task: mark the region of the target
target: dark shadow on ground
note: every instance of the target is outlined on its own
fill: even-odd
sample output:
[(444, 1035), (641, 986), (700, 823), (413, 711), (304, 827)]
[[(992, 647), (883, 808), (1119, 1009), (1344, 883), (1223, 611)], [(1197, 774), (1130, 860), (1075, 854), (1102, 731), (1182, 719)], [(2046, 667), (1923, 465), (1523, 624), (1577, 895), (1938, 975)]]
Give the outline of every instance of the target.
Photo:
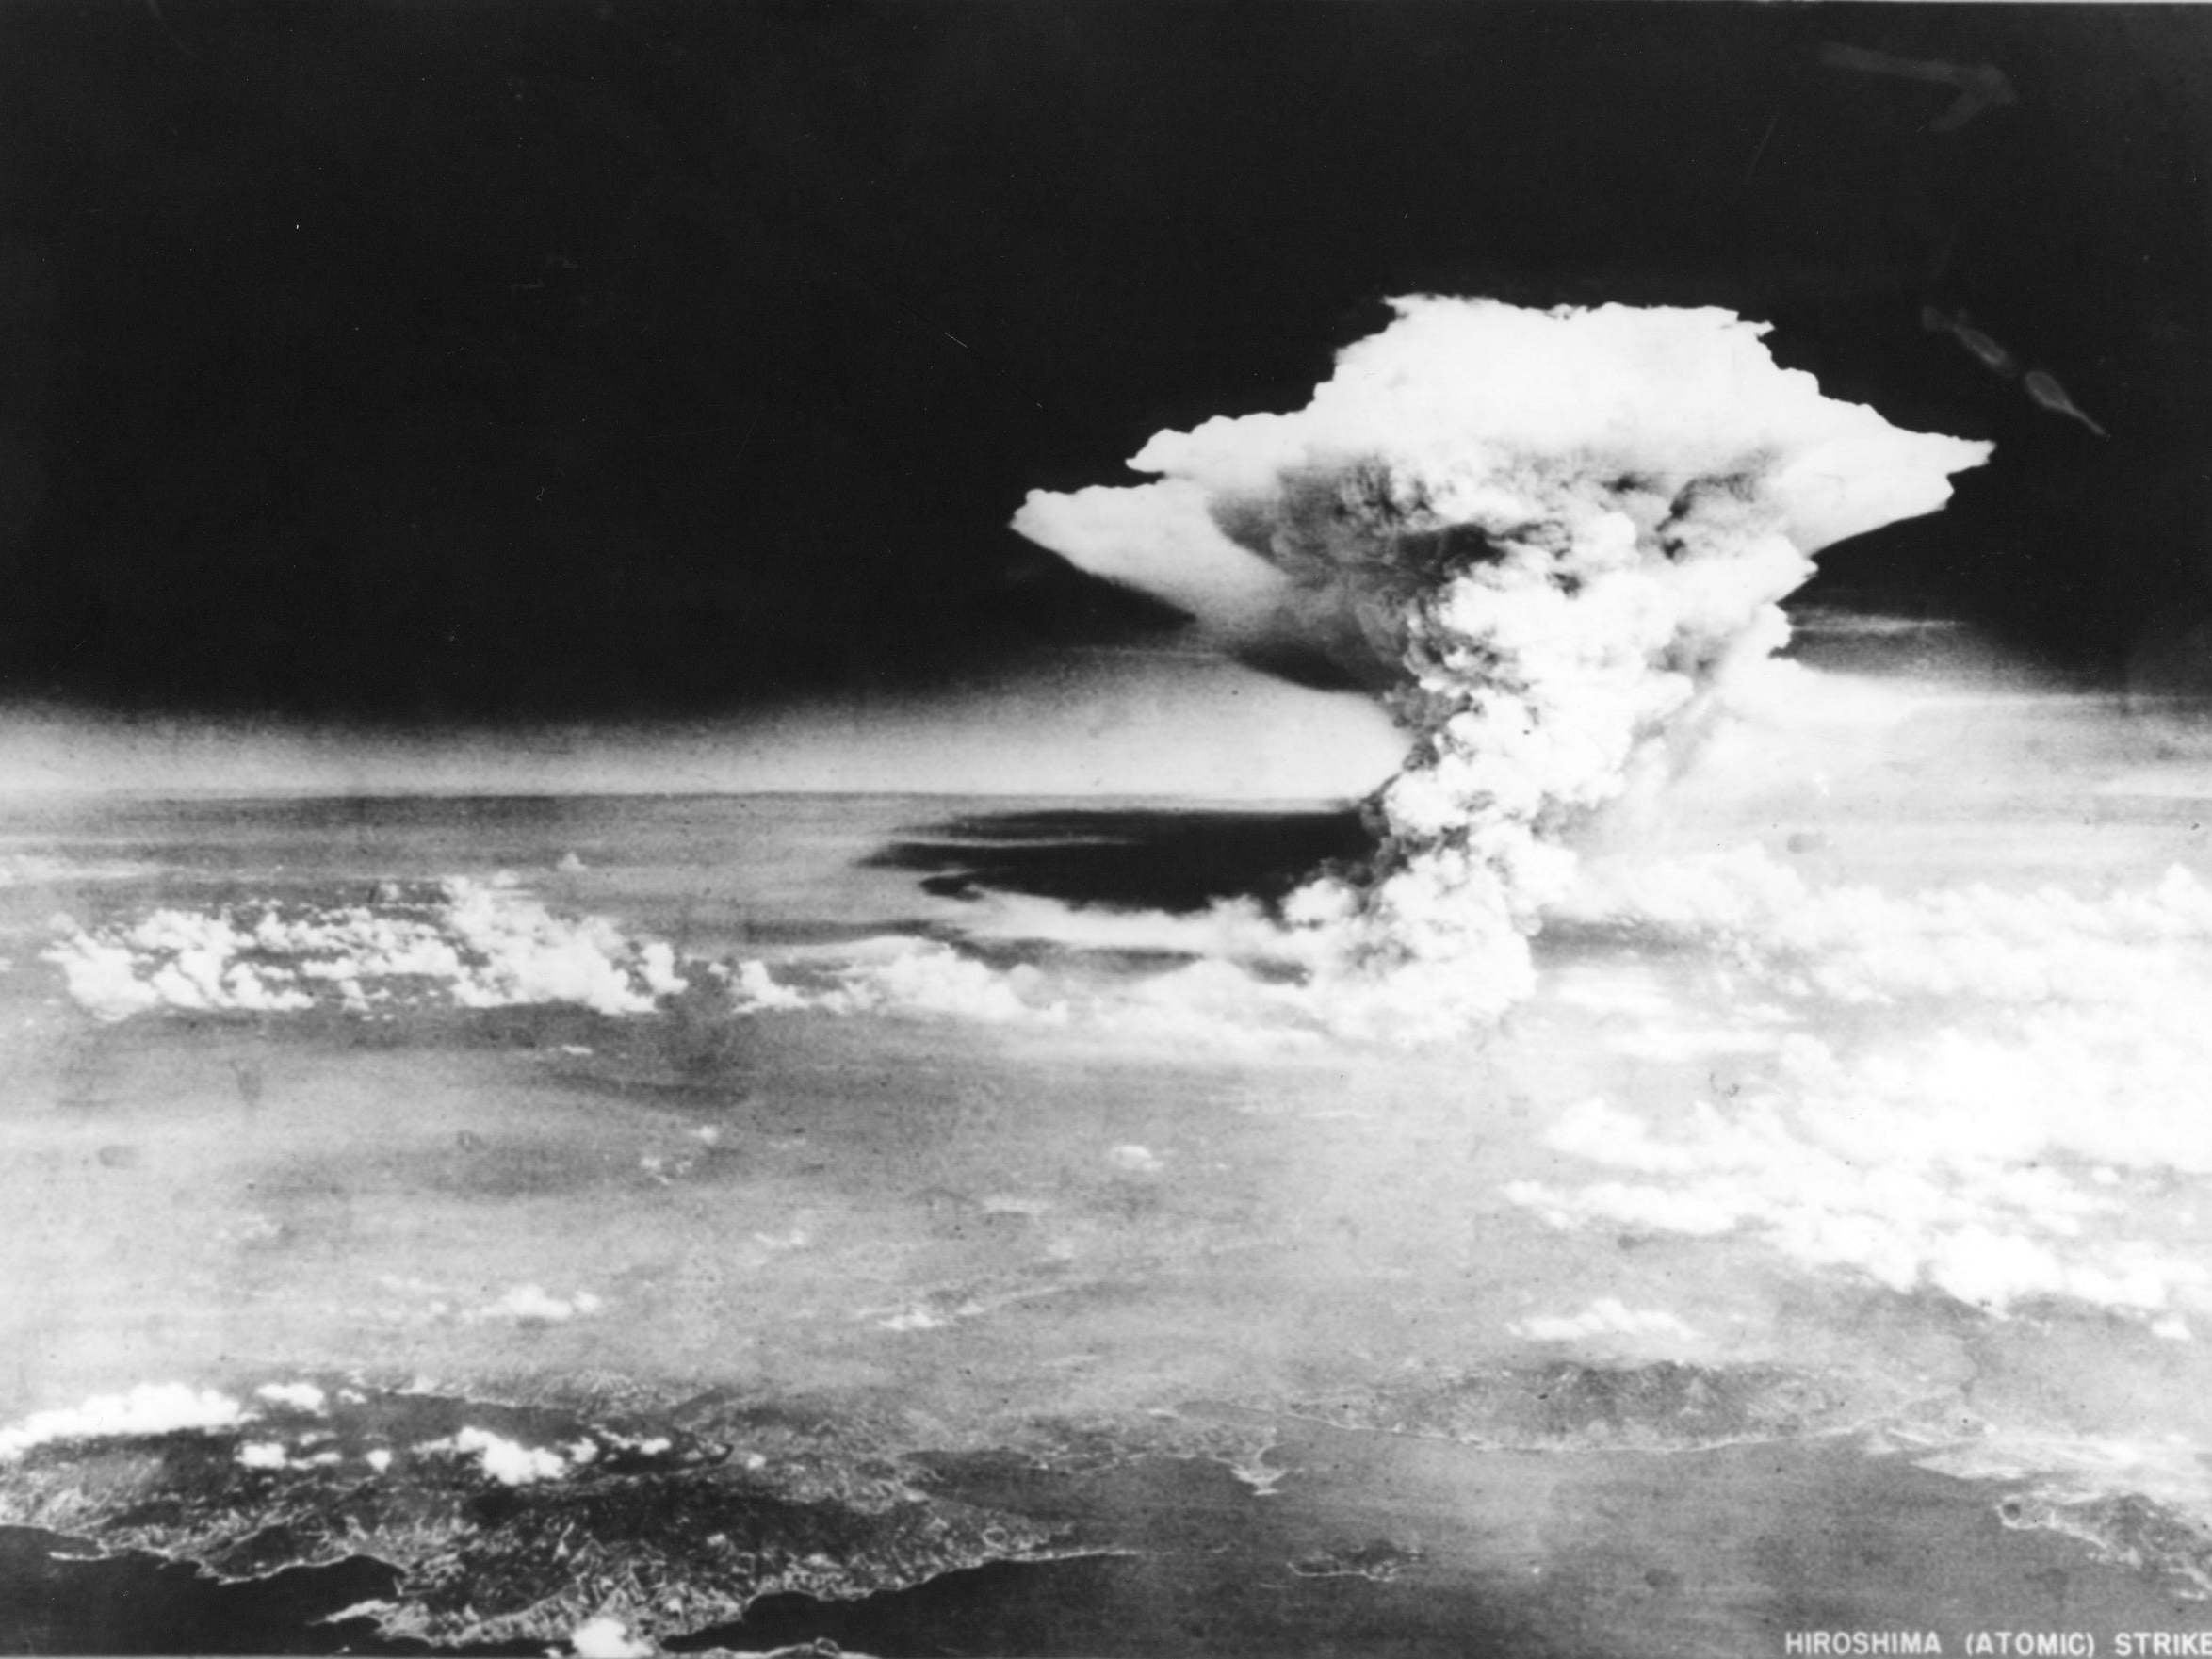
[(942, 897), (966, 898), (984, 890), (1043, 897), (1077, 904), (1187, 912), (1233, 897), (1280, 898), (1332, 860), (1360, 856), (1373, 844), (1356, 810), (1110, 809), (1067, 809), (969, 815), (915, 832), (868, 859), (869, 866), (923, 872), (925, 890)]

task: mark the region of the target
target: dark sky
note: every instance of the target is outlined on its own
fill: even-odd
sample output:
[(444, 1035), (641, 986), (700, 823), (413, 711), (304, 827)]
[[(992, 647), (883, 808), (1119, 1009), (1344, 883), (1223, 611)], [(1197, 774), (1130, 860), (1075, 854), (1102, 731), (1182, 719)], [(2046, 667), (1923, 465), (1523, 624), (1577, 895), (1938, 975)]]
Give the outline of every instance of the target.
[[(826, 689), (937, 685), (1028, 647), (1147, 638), (1160, 613), (1065, 572), (1002, 528), (1027, 489), (1106, 482), (1156, 427), (1303, 401), (1335, 348), (1381, 324), (1383, 295), (1423, 288), (1554, 301), (1720, 302), (1775, 322), (1777, 354), (1900, 422), (1998, 441), (1950, 513), (1830, 556), (1834, 582), (1971, 613), (2052, 659), (2106, 668), (2212, 612), (2212, 261), (2204, 175), (2212, 131), (2212, 10), (2141, 7), (1165, 5), (335, 4), (13, 3), (0, 11), (0, 691), (86, 705), (401, 720), (699, 713)], [(1824, 62), (1823, 42), (1999, 70), (2018, 99), (1940, 131), (1954, 88)], [(2054, 373), (2111, 437), (2044, 411), (1920, 318), (1933, 303)]]

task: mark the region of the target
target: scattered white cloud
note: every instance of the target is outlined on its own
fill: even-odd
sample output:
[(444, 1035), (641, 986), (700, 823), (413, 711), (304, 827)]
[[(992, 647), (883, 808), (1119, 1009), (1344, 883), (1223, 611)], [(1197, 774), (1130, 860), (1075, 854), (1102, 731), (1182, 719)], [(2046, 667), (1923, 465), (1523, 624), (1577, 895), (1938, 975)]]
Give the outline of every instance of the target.
[(562, 1323), (577, 1317), (593, 1315), (604, 1309), (604, 1300), (589, 1291), (579, 1291), (565, 1298), (553, 1295), (535, 1283), (514, 1287), (496, 1300), (469, 1312), (466, 1316), (471, 1322), (508, 1321), (518, 1323)]
[(877, 1320), (878, 1324), (886, 1330), (902, 1333), (936, 1329), (952, 1323), (959, 1315), (959, 1310), (941, 1312), (926, 1307), (918, 1307)]
[(730, 993), (735, 1006), (741, 1012), (769, 1012), (800, 1010), (821, 1005), (819, 1000), (797, 988), (777, 982), (768, 965), (758, 960), (748, 959), (739, 964), (730, 984)]
[(1045, 975), (1026, 964), (1000, 970), (935, 941), (901, 941), (872, 961), (859, 963), (842, 971), (837, 998), (848, 1012), (886, 1012), (945, 1016), (989, 1023), (1064, 1024), (1068, 1016), (1065, 1002), (1053, 999)]
[(1049, 970), (1022, 963), (1003, 970), (939, 941), (891, 937), (866, 942), (838, 961), (787, 964), (775, 969), (759, 961), (743, 961), (730, 980), (731, 1000), (741, 1014), (811, 1011), (835, 1015), (957, 1018), (982, 1024), (1107, 1036), (1135, 1044), (1256, 1054), (1313, 1048), (1332, 1030), (1346, 1035), (1362, 1020), (1364, 1035), (1388, 1033), (1395, 1005), (1388, 988), (1284, 980), (1228, 960), (1203, 959), (1156, 972), (1131, 975), (1071, 964)]
[(570, 1460), (545, 1448), (529, 1446), (480, 1428), (464, 1427), (449, 1439), (426, 1442), (415, 1449), (427, 1454), (446, 1452), (476, 1456), (485, 1476), (508, 1486), (523, 1486), (561, 1479), (570, 1472)]
[(659, 1651), (651, 1642), (631, 1635), (626, 1624), (612, 1616), (601, 1615), (580, 1624), (571, 1633), (570, 1643), (577, 1659), (648, 1659)]
[(1677, 1316), (1665, 1310), (1632, 1309), (1614, 1296), (1595, 1299), (1579, 1314), (1536, 1315), (1510, 1323), (1509, 1328), (1517, 1335), (1535, 1342), (1570, 1342), (1611, 1338), (1669, 1342), (1694, 1341), (1697, 1333)]
[(62, 969), (71, 997), (98, 1019), (112, 1022), (161, 1005), (161, 994), (136, 972), (136, 959), (129, 948), (79, 933), (49, 949), (44, 955)]
[(326, 1410), (327, 1395), (319, 1386), (305, 1382), (285, 1383), (271, 1382), (261, 1385), (255, 1390), (256, 1397), (270, 1404), (311, 1414), (321, 1414)]
[(0, 1432), (0, 1460), (14, 1460), (35, 1447), (57, 1441), (158, 1435), (183, 1431), (228, 1429), (249, 1421), (249, 1414), (239, 1402), (219, 1392), (180, 1384), (141, 1384), (123, 1393), (96, 1396), (76, 1407), (38, 1412)]
[(511, 881), (453, 878), (414, 894), (388, 884), (373, 904), (323, 908), (272, 903), (204, 912), (162, 908), (138, 919), (89, 929), (57, 918), (58, 939), (43, 955), (61, 969), (73, 999), (97, 1017), (112, 1020), (163, 1007), (194, 1011), (297, 1011), (333, 1002), (358, 1014), (377, 1004), (442, 1000), (470, 1009), (533, 1003), (572, 1003), (610, 1015), (643, 1013), (688, 987), (672, 948), (663, 941), (630, 939), (607, 919), (560, 917)]

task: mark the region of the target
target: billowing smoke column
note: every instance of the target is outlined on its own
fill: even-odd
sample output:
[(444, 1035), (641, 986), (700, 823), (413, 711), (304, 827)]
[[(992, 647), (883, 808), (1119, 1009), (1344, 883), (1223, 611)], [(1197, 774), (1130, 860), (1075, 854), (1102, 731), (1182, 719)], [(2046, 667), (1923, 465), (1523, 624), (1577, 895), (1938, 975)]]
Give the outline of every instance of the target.
[(1942, 506), (1953, 473), (1984, 460), (1987, 445), (1895, 430), (1870, 409), (1824, 398), (1811, 376), (1775, 366), (1755, 325), (1716, 309), (1523, 310), (1490, 301), (1422, 296), (1394, 301), (1395, 322), (1341, 353), (1335, 372), (1301, 413), (1225, 418), (1155, 436), (1130, 463), (1158, 482), (1029, 496), (1014, 528), (1089, 572), (1152, 592), (1190, 610), (1230, 648), (1262, 653), (1289, 642), (1379, 685), (1412, 740), (1403, 767), (1370, 803), (1380, 844), (1363, 870), (1320, 878), (1292, 899), (1285, 919), (1321, 942), (1317, 970), (1350, 1024), (1448, 1025), (1495, 1013), (1527, 990), (1531, 973), (1526, 937), (1572, 875), (1571, 836), (1678, 743), (1732, 673), (1785, 642), (1780, 601), (1812, 573), (1811, 554), (1834, 541)]

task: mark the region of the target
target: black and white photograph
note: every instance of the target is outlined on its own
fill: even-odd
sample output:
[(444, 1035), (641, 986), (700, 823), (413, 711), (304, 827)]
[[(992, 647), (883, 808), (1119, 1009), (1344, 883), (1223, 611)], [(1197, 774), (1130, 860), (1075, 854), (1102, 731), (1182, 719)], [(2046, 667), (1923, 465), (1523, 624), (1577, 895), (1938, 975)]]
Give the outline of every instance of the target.
[(1517, 0), (0, 0), (0, 1652), (1046, 1659), (1705, 1659), (1928, 1653), (2183, 1659), (2212, 1648), (2212, 8), (2185, 5)]

